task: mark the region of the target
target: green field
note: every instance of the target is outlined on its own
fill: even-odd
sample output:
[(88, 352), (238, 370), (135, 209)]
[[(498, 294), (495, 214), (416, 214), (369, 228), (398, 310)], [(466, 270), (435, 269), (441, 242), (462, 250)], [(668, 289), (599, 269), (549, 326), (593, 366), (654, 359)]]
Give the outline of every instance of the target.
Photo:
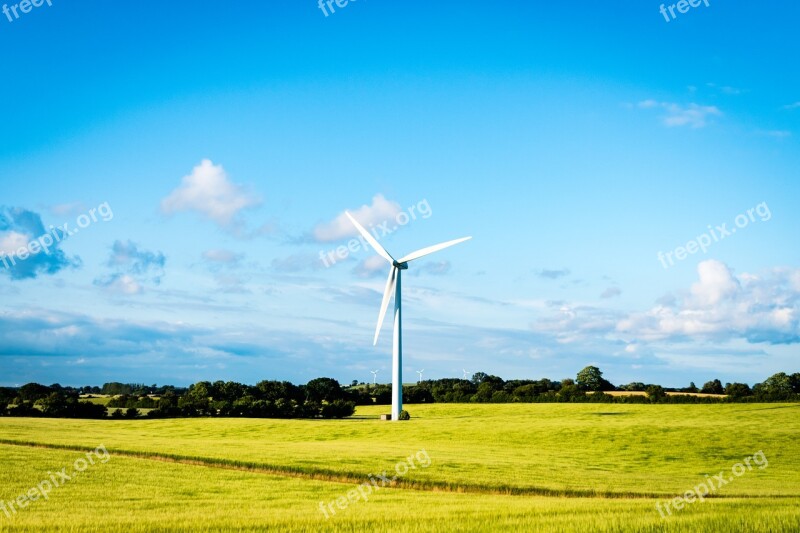
[[(222, 530), (327, 531), (800, 531), (800, 405), (780, 404), (662, 405), (586, 404), (543, 404), (445, 405), (408, 405), (414, 419), (404, 423), (379, 422), (376, 417), (385, 407), (360, 408), (354, 418), (342, 420), (197, 419), (96, 421), (0, 418), (0, 500), (11, 501), (64, 467), (72, 471), (74, 461), (102, 443), (111, 455), (107, 463), (98, 462), (40, 499), (8, 517), (0, 510), (0, 531), (218, 531)], [(654, 504), (682, 494), (720, 472), (733, 479), (703, 502), (696, 501), (662, 519)], [(352, 490), (385, 470), (390, 478), (410, 456), (415, 465), (392, 485), (371, 491), (366, 502)], [(732, 467), (761, 450), (769, 463), (733, 477)], [(328, 505), (328, 519), (320, 509), (320, 501)]]

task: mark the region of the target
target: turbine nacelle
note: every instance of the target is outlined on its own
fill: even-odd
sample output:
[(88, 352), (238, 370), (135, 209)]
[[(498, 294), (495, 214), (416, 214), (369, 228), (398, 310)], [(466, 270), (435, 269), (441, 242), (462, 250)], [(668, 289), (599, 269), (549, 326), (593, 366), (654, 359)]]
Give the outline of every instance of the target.
[(392, 264), (396, 268), (402, 270), (407, 270), (408, 268), (408, 262), (400, 263), (395, 260)]

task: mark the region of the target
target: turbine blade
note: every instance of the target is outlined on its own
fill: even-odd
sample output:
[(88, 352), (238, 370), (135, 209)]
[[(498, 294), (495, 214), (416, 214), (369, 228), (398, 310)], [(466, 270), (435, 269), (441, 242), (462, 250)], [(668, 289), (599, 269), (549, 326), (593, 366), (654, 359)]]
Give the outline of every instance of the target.
[(379, 337), (380, 332), (387, 310), (395, 284), (396, 276), (396, 267), (393, 266), (390, 271), (382, 301), (377, 324), (375, 332), (373, 345), (376, 345)]
[(411, 261), (452, 246), (471, 239), (473, 237), (465, 237), (463, 238), (457, 239), (424, 248), (411, 253), (399, 260), (398, 263), (403, 263)]
[(344, 212), (359, 232), (375, 250), (381, 256), (391, 263), (394, 263), (394, 259), (378, 242), (351, 214), (347, 211)]

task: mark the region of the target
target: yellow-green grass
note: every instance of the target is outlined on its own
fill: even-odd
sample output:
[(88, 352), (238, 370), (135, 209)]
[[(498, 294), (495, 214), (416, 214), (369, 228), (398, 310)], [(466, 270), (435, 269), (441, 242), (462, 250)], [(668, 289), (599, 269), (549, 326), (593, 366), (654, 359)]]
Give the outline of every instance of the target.
[(800, 494), (800, 461), (800, 406), (791, 404), (669, 405), (591, 405), (533, 404), (461, 405), (408, 406), (414, 417), (410, 422), (387, 423), (374, 419), (385, 407), (360, 408), (357, 414), (365, 418), (340, 420), (200, 419), (98, 421), (0, 418), (0, 440), (26, 441), (85, 446), (103, 443), (110, 449), (246, 462), (264, 466), (359, 476), (378, 469), (392, 467), (398, 460), (424, 448), (436, 466), (408, 474), (410, 481), (445, 483), (488, 489), (514, 488), (613, 493), (677, 494), (709, 474), (714, 475), (762, 449), (771, 466), (763, 470), (755, 469), (724, 488), (727, 495)]
[[(237, 419), (112, 420), (0, 419), (0, 499), (10, 500), (83, 455), (81, 451), (104, 444), (113, 456), (109, 463), (92, 466), (75, 480), (53, 491), (49, 501), (38, 501), (9, 519), (0, 512), (0, 530), (136, 531), (265, 529), (307, 531), (359, 531), (367, 529), (398, 531), (800, 531), (800, 405), (593, 405), (515, 404), (511, 405), (408, 405), (414, 419), (405, 423), (387, 423), (375, 419), (386, 407), (359, 408), (356, 418), (336, 421)], [(318, 502), (331, 502), (385, 469), (392, 477), (395, 464), (423, 448), (431, 459), (430, 467), (409, 470), (396, 488), (385, 488), (325, 520)], [(717, 491), (714, 499), (698, 502), (664, 520), (655, 509), (655, 503), (683, 493), (721, 471), (731, 478), (731, 466), (762, 450), (770, 466), (750, 470)]]
[(81, 395), (81, 401), (86, 401), (95, 404), (102, 405), (106, 405), (110, 402), (113, 397), (108, 395), (104, 396), (92, 395)]

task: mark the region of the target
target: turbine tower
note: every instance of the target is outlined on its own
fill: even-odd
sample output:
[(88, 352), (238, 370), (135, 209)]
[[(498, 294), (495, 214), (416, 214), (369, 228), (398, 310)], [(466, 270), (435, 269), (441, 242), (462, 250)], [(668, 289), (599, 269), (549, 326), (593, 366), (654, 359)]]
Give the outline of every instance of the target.
[(423, 374), (424, 373), (424, 369), (423, 369), (419, 371), (416, 371), (418, 374), (419, 375), (418, 384), (421, 383)]
[(394, 259), (376, 240), (348, 211), (344, 212), (359, 232), (375, 250), (381, 256), (389, 262), (391, 266), (381, 305), (373, 343), (377, 344), (381, 327), (393, 292), (394, 290), (394, 320), (393, 343), (392, 382), (392, 398), (391, 421), (397, 421), (402, 407), (402, 334), (401, 305), (401, 271), (408, 269), (408, 262), (412, 261), (470, 239), (472, 237), (466, 237), (423, 248), (407, 255), (398, 260)]
[(375, 371), (370, 371), (373, 375), (373, 385), (377, 384), (376, 383), (377, 375), (379, 371), (380, 370), (373, 370)]

